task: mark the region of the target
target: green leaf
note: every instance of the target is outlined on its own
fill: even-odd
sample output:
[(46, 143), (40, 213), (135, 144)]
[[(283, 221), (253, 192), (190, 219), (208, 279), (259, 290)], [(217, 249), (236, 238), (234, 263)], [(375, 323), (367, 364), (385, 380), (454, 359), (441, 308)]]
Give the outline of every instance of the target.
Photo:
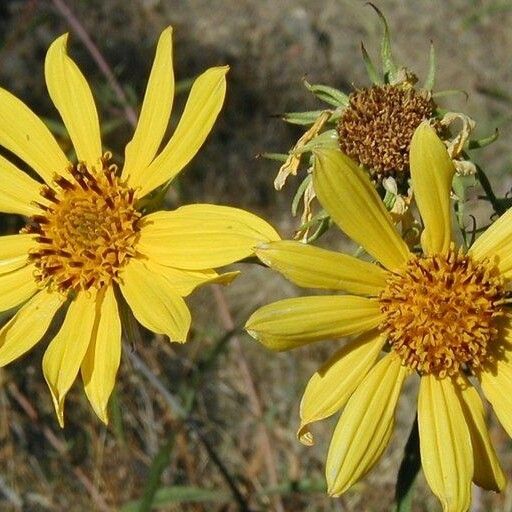
[(389, 27), (386, 19), (382, 12), (375, 5), (370, 2), (369, 4), (375, 11), (379, 17), (383, 25), (384, 31), (381, 43), (381, 56), (382, 68), (386, 84), (387, 83), (393, 83), (397, 76), (398, 70), (392, 56), (390, 34)]
[[(205, 489), (189, 486), (170, 486), (161, 488), (156, 492), (152, 506), (153, 509), (162, 508), (168, 510), (168, 506), (173, 503), (195, 503), (212, 502), (221, 503), (230, 502), (232, 499), (231, 493), (227, 492), (215, 490)], [(122, 507), (121, 512), (137, 512), (140, 510), (141, 500), (137, 500), (128, 503)]]
[(274, 153), (263, 153), (257, 156), (259, 157), (275, 161), (282, 162), (284, 163), (287, 159), (288, 158), (288, 154)]
[(460, 89), (452, 89), (448, 90), (438, 91), (432, 94), (432, 97), (435, 99), (452, 96), (457, 94), (461, 94), (465, 96), (466, 100), (470, 99), (469, 98), (469, 94), (465, 91)]
[(496, 141), (499, 136), (499, 130), (495, 128), (495, 132), (491, 135), (490, 136), (474, 140), (470, 140), (468, 143), (468, 149), (470, 150), (482, 148), (491, 144), (495, 141)]
[(344, 107), (348, 106), (349, 102), (348, 96), (346, 94), (339, 90), (329, 86), (317, 84), (311, 84), (306, 80), (304, 78), (304, 83), (305, 87), (317, 97), (321, 100), (332, 105), (336, 107)]
[(396, 505), (395, 512), (410, 512), (412, 509), (413, 488), (416, 477), (421, 467), (421, 461), (419, 443), (418, 421), (416, 417), (404, 450), (404, 454), (402, 460), (399, 470), (395, 490), (395, 499)]
[(304, 145), (297, 151), (294, 153), (301, 154), (319, 147), (329, 147), (335, 149), (339, 148), (338, 137), (336, 130), (332, 129), (321, 133), (315, 137), (309, 142)]
[(361, 40), (361, 46), (360, 44), (363, 59), (366, 69), (368, 75), (373, 84), (379, 85), (384, 83), (372, 60), (365, 47), (363, 42)]
[(428, 72), (423, 88), (429, 91), (433, 90), (435, 82), (436, 64), (436, 59), (434, 46), (432, 40), (430, 46)]
[(302, 125), (310, 125), (314, 123), (324, 110), (318, 110), (316, 111), (296, 112), (292, 112), (283, 114), (282, 119), (287, 122), (291, 124)]
[(303, 196), (307, 186), (311, 182), (312, 176), (311, 174), (308, 174), (302, 182), (298, 188), (296, 192), (292, 201), (291, 211), (293, 216), (297, 216), (298, 206), (302, 197)]

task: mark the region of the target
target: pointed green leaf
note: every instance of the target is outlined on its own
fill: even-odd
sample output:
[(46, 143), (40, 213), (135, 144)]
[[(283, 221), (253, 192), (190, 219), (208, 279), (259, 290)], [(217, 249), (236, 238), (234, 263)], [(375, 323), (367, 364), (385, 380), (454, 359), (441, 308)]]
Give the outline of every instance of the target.
[(372, 60), (365, 47), (363, 42), (361, 40), (361, 50), (363, 59), (366, 69), (368, 75), (373, 84), (380, 85), (384, 83)]
[(332, 87), (318, 84), (311, 84), (304, 79), (304, 86), (317, 97), (321, 100), (334, 106), (337, 107), (343, 106), (344, 107), (348, 106), (349, 102), (349, 99), (347, 95), (341, 91)]
[(436, 63), (436, 59), (434, 46), (432, 40), (430, 46), (428, 73), (423, 87), (423, 88), (429, 91), (432, 91), (435, 83)]

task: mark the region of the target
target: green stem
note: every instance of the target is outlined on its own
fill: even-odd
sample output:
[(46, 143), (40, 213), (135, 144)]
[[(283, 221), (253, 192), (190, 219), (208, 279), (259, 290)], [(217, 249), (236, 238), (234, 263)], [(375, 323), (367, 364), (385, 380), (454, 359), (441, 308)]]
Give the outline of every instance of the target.
[(412, 506), (413, 488), (416, 477), (421, 467), (421, 463), (419, 441), (418, 420), (416, 416), (404, 450), (404, 455), (399, 469), (395, 491), (396, 512), (409, 512)]
[(489, 180), (483, 170), (480, 166), (476, 165), (477, 174), (478, 178), (488, 200), (491, 204), (496, 214), (499, 216), (503, 215), (507, 209), (503, 205), (498, 199), (495, 195)]

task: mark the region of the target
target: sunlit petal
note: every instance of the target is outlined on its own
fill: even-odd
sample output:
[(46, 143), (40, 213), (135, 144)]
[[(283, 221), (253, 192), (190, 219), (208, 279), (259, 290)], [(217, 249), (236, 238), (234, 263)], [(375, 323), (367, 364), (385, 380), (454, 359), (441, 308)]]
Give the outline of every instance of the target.
[(2, 107), (0, 111), (0, 145), (17, 155), (38, 173), (44, 181), (50, 184), (55, 174), (63, 172), (69, 167), (69, 161), (46, 126), (24, 103), (6, 90), (0, 89), (0, 103)]
[(304, 287), (340, 290), (356, 294), (373, 296), (378, 295), (386, 285), (386, 272), (378, 266), (347, 255), (311, 246), (300, 242), (290, 241), (279, 241), (259, 246), (255, 253), (263, 263), (280, 272), (297, 285)]
[(269, 241), (279, 240), (279, 236), (269, 224), (255, 215), (237, 208), (205, 204), (194, 204), (181, 207), (173, 211), (161, 211), (147, 215), (144, 219), (137, 248), (137, 250), (155, 262), (172, 267), (193, 270), (202, 270), (226, 265), (252, 255), (256, 246)]
[(116, 375), (119, 366), (121, 355), (121, 323), (113, 288), (109, 287), (98, 294), (98, 301), (96, 319), (90, 342), (86, 353), (81, 365), (81, 371), (85, 392), (95, 412), (104, 423), (108, 423), (108, 414), (107, 409), (109, 398), (114, 387)]
[(375, 363), (386, 340), (376, 330), (362, 335), (357, 339), (349, 343), (340, 350), (312, 376), (308, 383), (302, 398), (300, 408), (301, 424), (297, 435), (302, 442), (307, 445), (313, 444), (313, 437), (308, 426), (313, 422), (321, 420), (330, 416), (342, 408), (355, 390)]
[(125, 151), (125, 160), (122, 177), (132, 184), (132, 175), (134, 182), (138, 181), (142, 184), (147, 175), (147, 168), (153, 159), (161, 143), (169, 121), (174, 97), (174, 79), (172, 45), (172, 28), (168, 27), (161, 33), (158, 43), (139, 118), (135, 132), (132, 139), (127, 145)]
[(398, 233), (382, 201), (365, 173), (348, 157), (338, 150), (325, 148), (320, 148), (315, 151), (315, 162), (313, 176), (314, 187), (320, 202), (336, 223), (349, 237), (360, 245), (387, 268), (392, 270), (403, 266), (411, 256), (407, 246)]
[(474, 471), (472, 446), (470, 434), (453, 381), (449, 378), (440, 379), (432, 375), (424, 375), (421, 380), (418, 402), (418, 420), (422, 466), (427, 481), (434, 494), (440, 499), (444, 512), (464, 512), (468, 510), (471, 498), (471, 483)]
[(162, 275), (152, 272), (141, 262), (133, 258), (121, 273), (121, 290), (136, 319), (145, 327), (154, 332), (167, 335), (172, 342), (184, 343), (187, 339), (191, 321), (190, 313), (185, 303), (167, 279)]
[(47, 288), (38, 293), (22, 307), (8, 323), (4, 325), (0, 331), (0, 366), (4, 366), (22, 355), (33, 347), (43, 336), (47, 330), (54, 316), (58, 310), (65, 302), (65, 297), (60, 294), (50, 292)]
[(139, 187), (139, 195), (143, 196), (160, 185), (174, 178), (189, 162), (195, 155), (204, 142), (210, 132), (223, 104), (226, 90), (226, 80), (225, 76), (229, 68), (228, 66), (210, 68), (197, 78), (192, 87), (182, 116), (174, 133), (167, 145), (146, 170), (144, 174), (140, 173), (133, 175), (130, 182), (133, 187)]
[(410, 148), (410, 162), (412, 186), (421, 216), (425, 227), (421, 237), (423, 249), (426, 254), (447, 254), (452, 238), (451, 228), (450, 191), (455, 168), (445, 146), (428, 122), (424, 122), (416, 130), (413, 136)]
[(65, 398), (77, 375), (92, 337), (95, 326), (97, 304), (96, 295), (90, 292), (81, 292), (71, 304), (68, 310), (61, 329), (49, 345), (43, 357), (43, 372), (51, 393), (58, 420), (62, 428), (64, 424), (64, 404)]
[(311, 342), (342, 337), (363, 332), (374, 328), (381, 322), (382, 318), (379, 307), (378, 302), (367, 298), (354, 296), (313, 296), (296, 298), (284, 299), (262, 307), (252, 314), (248, 320), (245, 327), (250, 335), (272, 350), (289, 350)]
[(401, 363), (401, 359), (393, 355), (388, 355), (381, 360), (366, 376), (350, 398), (338, 422), (332, 438), (327, 457), (326, 472), (328, 491), (331, 496), (339, 496), (365, 475), (378, 460), (387, 446), (394, 427), (395, 409), (403, 383), (409, 372)]
[[(79, 161), (83, 161), (91, 165), (96, 164), (102, 155), (102, 150), (98, 117), (93, 97), (88, 84), (78, 67), (68, 55), (66, 50), (68, 34), (64, 34), (55, 40), (48, 49), (45, 62), (45, 78), (50, 96), (62, 118), (72, 141)], [(53, 171), (58, 172), (59, 168)]]

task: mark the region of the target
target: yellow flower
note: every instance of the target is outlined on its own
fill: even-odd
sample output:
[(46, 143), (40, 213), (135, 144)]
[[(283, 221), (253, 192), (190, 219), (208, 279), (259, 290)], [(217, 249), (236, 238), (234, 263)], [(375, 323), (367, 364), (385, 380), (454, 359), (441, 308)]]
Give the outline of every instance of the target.
[(263, 245), (256, 251), (261, 260), (300, 286), (345, 291), (347, 295), (314, 296), (282, 300), (258, 309), (245, 325), (250, 334), (273, 350), (286, 350), (319, 340), (359, 334), (316, 372), (307, 385), (300, 407), (301, 424), (298, 435), (307, 444), (314, 442), (308, 425), (344, 409), (334, 432), (327, 457), (326, 472), (329, 494), (339, 496), (371, 469), (386, 448), (393, 429), (396, 403), (406, 377), (415, 372), (420, 376), (418, 415), (422, 465), (429, 485), (442, 502), (444, 511), (466, 511), (470, 505), (471, 481), (484, 488), (500, 491), (506, 483), (485, 425), (483, 405), (475, 385), (481, 388), (507, 432), (512, 436), (512, 416), (509, 398), (512, 394), (512, 322), (506, 305), (512, 272), (512, 209), (493, 224), (466, 253), (453, 247), (449, 192), (455, 168), (444, 145), (426, 122), (415, 131), (411, 147), (412, 185), (424, 226), (421, 238), (422, 254), (412, 254), (395, 229), (389, 215), (366, 174), (340, 150), (318, 149), (313, 179), (319, 199), (338, 226), (378, 262), (374, 263), (292, 241), (278, 241)]
[(190, 313), (183, 299), (197, 286), (211, 281), (228, 282), (236, 273), (219, 275), (212, 269), (251, 255), (256, 244), (279, 239), (274, 230), (258, 217), (239, 209), (205, 204), (183, 206), (173, 211), (160, 211), (144, 216), (137, 208), (139, 199), (176, 176), (198, 151), (211, 129), (222, 106), (225, 94), (227, 66), (210, 68), (195, 80), (178, 126), (164, 148), (157, 154), (168, 124), (174, 92), (172, 60), (172, 31), (169, 26), (160, 36), (137, 127), (126, 149), (122, 172), (109, 162), (110, 155), (102, 152), (98, 116), (89, 86), (76, 65), (66, 53), (67, 34), (60, 37), (48, 48), (45, 64), (45, 76), (49, 93), (65, 124), (77, 155), (77, 161), (70, 162), (44, 124), (25, 104), (5, 90), (0, 90), (0, 144), (30, 166), (45, 184), (30, 177), (4, 158), (0, 156), (0, 211), (28, 216), (23, 233), (0, 237), (0, 310), (5, 311), (25, 303), (0, 332), (0, 365), (6, 365), (33, 347), (44, 335), (57, 312), (63, 307), (69, 306), (60, 329), (47, 348), (43, 360), (43, 373), (51, 391), (59, 422), (62, 427), (64, 399), (80, 370), (88, 399), (101, 421), (108, 422), (107, 406), (120, 360), (121, 346), (121, 325), (115, 291), (117, 287), (139, 322), (148, 329), (168, 336), (172, 341), (185, 342), (190, 325)]

